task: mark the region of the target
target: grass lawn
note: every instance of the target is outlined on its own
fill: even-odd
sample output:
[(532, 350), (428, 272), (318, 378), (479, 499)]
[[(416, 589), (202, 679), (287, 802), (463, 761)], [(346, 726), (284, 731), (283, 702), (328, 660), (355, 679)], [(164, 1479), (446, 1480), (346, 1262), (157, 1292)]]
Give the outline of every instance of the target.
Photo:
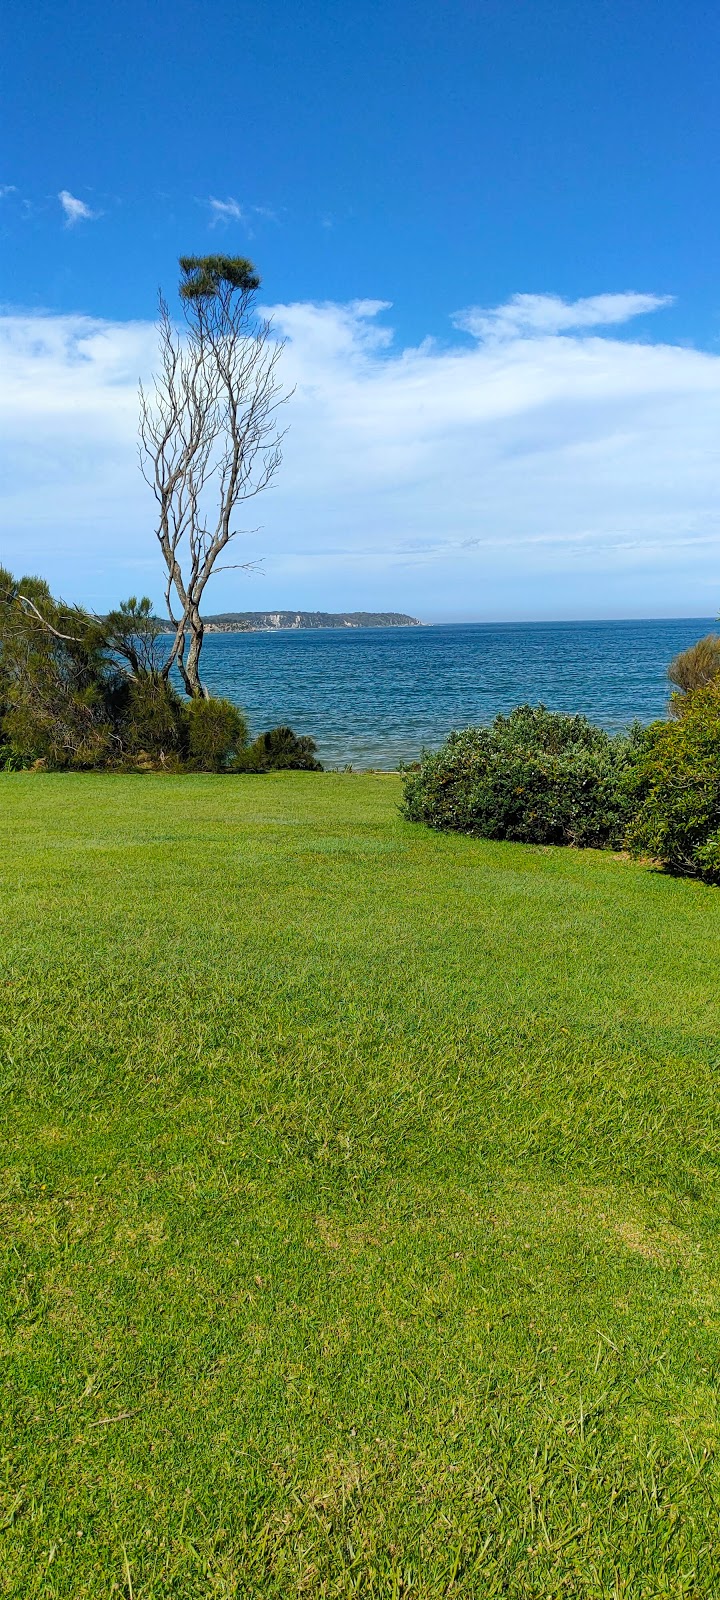
[(400, 820), (396, 777), (282, 774), (262, 778), (50, 776), (0, 777), (2, 844), (2, 1472), (0, 1593), (28, 1600), (193, 1600), (197, 1597), (584, 1597), (719, 1597), (720, 1138), (720, 893), (608, 854), (490, 844), (431, 833)]

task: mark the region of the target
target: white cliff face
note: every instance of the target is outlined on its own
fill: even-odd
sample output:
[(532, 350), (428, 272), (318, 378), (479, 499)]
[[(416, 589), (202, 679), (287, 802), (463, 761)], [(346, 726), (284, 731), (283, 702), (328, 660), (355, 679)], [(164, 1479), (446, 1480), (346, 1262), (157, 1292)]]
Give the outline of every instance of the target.
[(392, 627), (419, 626), (423, 625), (417, 619), (405, 614), (393, 613), (366, 613), (360, 612), (335, 614), (318, 612), (301, 612), (278, 611), (270, 612), (227, 613), (209, 617), (204, 621), (207, 632), (265, 631), (334, 628)]

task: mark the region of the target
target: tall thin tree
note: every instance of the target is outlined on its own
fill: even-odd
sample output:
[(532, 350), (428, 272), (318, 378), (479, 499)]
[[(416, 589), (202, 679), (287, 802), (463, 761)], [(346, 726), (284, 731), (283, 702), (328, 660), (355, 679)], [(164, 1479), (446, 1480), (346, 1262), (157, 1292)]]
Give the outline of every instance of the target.
[(218, 256), (180, 258), (180, 296), (185, 325), (177, 329), (161, 294), (159, 326), (160, 362), (151, 393), (140, 389), (140, 457), (142, 473), (153, 491), (157, 505), (156, 534), (166, 568), (165, 604), (175, 637), (162, 670), (166, 678), (176, 663), (189, 696), (207, 695), (199, 670), (204, 631), (201, 608), (206, 585), (213, 573), (251, 563), (218, 561), (241, 530), (235, 520), (239, 507), (266, 489), (280, 466), (282, 437), (276, 413), (285, 400), (276, 372), (283, 344), (275, 339), (270, 322), (257, 311), (258, 274), (246, 258)]

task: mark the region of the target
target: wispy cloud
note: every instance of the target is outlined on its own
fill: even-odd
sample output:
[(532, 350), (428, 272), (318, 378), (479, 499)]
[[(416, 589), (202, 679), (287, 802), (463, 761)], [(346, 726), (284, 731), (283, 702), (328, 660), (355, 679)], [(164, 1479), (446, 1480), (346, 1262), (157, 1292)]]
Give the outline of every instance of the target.
[(211, 196), (207, 203), (211, 213), (211, 227), (220, 224), (226, 224), (232, 221), (241, 222), (245, 220), (245, 212), (239, 202), (233, 196), (221, 201)]
[(17, 186), (10, 184), (0, 184), (0, 200), (13, 194), (17, 193)]
[(453, 320), (456, 327), (483, 340), (504, 340), (520, 336), (553, 336), (568, 332), (622, 324), (639, 315), (655, 311), (671, 304), (674, 297), (667, 295), (645, 294), (628, 291), (591, 296), (568, 302), (555, 295), (539, 294), (516, 294), (509, 301), (495, 308), (471, 307), (457, 313)]
[(270, 206), (263, 204), (241, 204), (235, 197), (229, 196), (223, 200), (212, 196), (202, 203), (208, 206), (210, 213), (210, 227), (223, 226), (233, 222), (242, 223), (246, 232), (253, 237), (252, 223), (256, 220), (277, 224), (281, 221), (278, 213)]
[(58, 196), (65, 218), (65, 226), (70, 227), (83, 220), (95, 220), (99, 217), (100, 213), (91, 209), (87, 204), (67, 190), (61, 190)]
[[(537, 326), (497, 339), (399, 348), (393, 341), (385, 303), (365, 299), (348, 305), (295, 303), (269, 308), (286, 345), (281, 362), (283, 382), (296, 391), (288, 409), (283, 468), (260, 513), (264, 532), (245, 541), (246, 559), (265, 556), (265, 598), (250, 600), (245, 577), (218, 580), (214, 610), (263, 604), (410, 610), (420, 615), (536, 616), (712, 614), (720, 595), (720, 354), (597, 333), (595, 319), (558, 337), (538, 338)], [(152, 509), (136, 466), (137, 374), (147, 377), (155, 361), (156, 335), (151, 323), (114, 324), (76, 317), (0, 316), (0, 524), (7, 530), (0, 555), (11, 568), (40, 570), (65, 594), (100, 607), (140, 585), (158, 598), (161, 574), (153, 575)]]

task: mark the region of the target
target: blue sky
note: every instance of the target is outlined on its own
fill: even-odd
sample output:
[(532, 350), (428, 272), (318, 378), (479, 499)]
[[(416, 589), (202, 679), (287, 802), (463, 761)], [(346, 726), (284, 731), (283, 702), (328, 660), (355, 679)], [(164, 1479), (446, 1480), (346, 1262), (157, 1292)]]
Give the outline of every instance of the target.
[[(263, 580), (218, 579), (216, 605), (396, 606), (441, 616), (709, 614), (719, 599), (720, 314), (717, 75), (720, 11), (697, 3), (416, 3), (194, 4), (29, 4), (4, 19), (0, 222), (2, 326), (0, 555), (47, 573), (64, 592), (98, 605), (132, 588), (158, 589), (150, 508), (136, 480), (133, 397), (138, 372), (152, 367), (152, 321), (157, 285), (172, 289), (179, 252), (218, 249), (252, 254), (285, 336), (288, 379), (297, 383), (284, 477), (262, 507), (263, 532), (249, 536), (248, 554), (264, 557)], [(40, 493), (30, 505), (25, 488), (41, 441)]]

